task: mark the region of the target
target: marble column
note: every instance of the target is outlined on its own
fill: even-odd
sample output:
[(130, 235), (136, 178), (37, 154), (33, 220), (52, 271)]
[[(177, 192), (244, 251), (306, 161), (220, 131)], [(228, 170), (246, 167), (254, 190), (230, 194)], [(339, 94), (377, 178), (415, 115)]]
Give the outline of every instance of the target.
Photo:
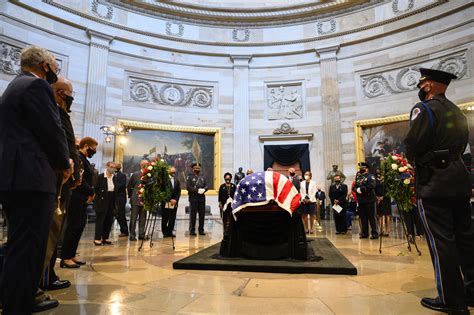
[(322, 119), (324, 163), (324, 171), (326, 175), (332, 169), (332, 165), (337, 164), (342, 172), (342, 164), (341, 124), (339, 105), (339, 96), (337, 74), (337, 59), (336, 57), (339, 46), (332, 47), (318, 49), (317, 52), (320, 58), (321, 91), (322, 103)]
[(102, 157), (104, 142), (104, 136), (99, 128), (104, 125), (106, 100), (107, 78), (108, 56), (110, 42), (114, 39), (111, 36), (87, 29), (87, 33), (90, 38), (90, 45), (87, 82), (84, 121), (84, 126), (83, 137), (91, 137), (95, 139), (99, 142), (97, 153), (91, 160), (92, 163), (95, 163), (97, 168), (100, 169), (102, 164)]
[(233, 164), (233, 170), (236, 171), (239, 167), (243, 167), (244, 171), (250, 167), (250, 128), (249, 105), (249, 63), (251, 59), (251, 55), (235, 55), (231, 57), (233, 64), (233, 85), (234, 101), (233, 116), (234, 120), (233, 125), (233, 145), (234, 149)]

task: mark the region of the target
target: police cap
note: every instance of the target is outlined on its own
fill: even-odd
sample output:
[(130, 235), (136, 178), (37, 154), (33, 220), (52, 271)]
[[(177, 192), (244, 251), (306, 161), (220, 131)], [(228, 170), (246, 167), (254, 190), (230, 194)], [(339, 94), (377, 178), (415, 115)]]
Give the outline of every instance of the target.
[(420, 68), (419, 70), (421, 74), (421, 77), (419, 78), (419, 82), (417, 86), (419, 88), (422, 82), (426, 80), (429, 80), (441, 83), (446, 85), (450, 85), (449, 84), (452, 79), (457, 79), (457, 76), (451, 73), (446, 72), (444, 71), (425, 68)]

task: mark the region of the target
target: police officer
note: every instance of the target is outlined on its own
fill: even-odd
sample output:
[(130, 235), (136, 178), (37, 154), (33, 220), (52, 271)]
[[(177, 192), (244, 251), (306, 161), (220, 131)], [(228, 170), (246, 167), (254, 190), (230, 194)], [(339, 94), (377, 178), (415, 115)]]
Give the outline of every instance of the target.
[(200, 174), (201, 168), (201, 164), (197, 163), (192, 164), (193, 174), (187, 176), (187, 188), (189, 197), (190, 207), (190, 235), (195, 236), (196, 234), (195, 230), (196, 218), (197, 213), (199, 213), (199, 224), (198, 229), (200, 235), (205, 235), (204, 228), (205, 204), (205, 193), (208, 189), (205, 177)]
[(446, 98), (445, 92), (451, 80), (456, 79), (455, 75), (443, 71), (420, 68), (421, 76), (418, 86), (420, 102), (413, 107), (410, 116), (410, 129), (406, 138), (407, 158), (415, 163), (415, 187), (418, 200), (418, 209), (425, 228), (435, 274), (438, 298), (423, 298), (420, 303), (429, 309), (456, 314), (468, 314), (467, 305), (474, 306), (474, 228), (470, 215), (470, 200), (471, 192), (468, 173), (461, 159), (461, 155), (467, 144), (469, 135), (467, 119), (458, 107)]
[(357, 196), (359, 213), (361, 221), (362, 230), (360, 234), (360, 238), (368, 238), (368, 228), (369, 222), (371, 229), (371, 239), (377, 239), (378, 235), (375, 217), (375, 190), (376, 183), (374, 175), (369, 173), (369, 165), (364, 162), (358, 163), (359, 171), (356, 175), (355, 182), (353, 189)]

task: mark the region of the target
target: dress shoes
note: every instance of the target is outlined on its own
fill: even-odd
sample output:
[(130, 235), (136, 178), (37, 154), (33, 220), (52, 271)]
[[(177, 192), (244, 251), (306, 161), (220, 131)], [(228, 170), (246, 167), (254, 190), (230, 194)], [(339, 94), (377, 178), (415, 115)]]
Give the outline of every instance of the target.
[(72, 259), (76, 264), (81, 266), (86, 264), (86, 262), (82, 261), (77, 261), (79, 260)]
[(188, 234), (191, 236), (196, 236), (197, 235), (195, 231), (192, 231)]
[(148, 240), (151, 238), (147, 235), (143, 237), (139, 237), (139, 240)]
[(377, 239), (380, 237), (377, 235), (372, 235), (371, 234), (370, 239)]
[(127, 233), (122, 233), (118, 236), (121, 237), (127, 237), (130, 235)]
[(63, 289), (67, 288), (71, 286), (71, 282), (68, 280), (57, 280), (53, 282), (48, 286), (46, 288), (47, 291), (51, 291)]
[(95, 241), (93, 242), (95, 246), (103, 246), (105, 245), (101, 242), (103, 241), (98, 242), (100, 241)]
[(130, 237), (130, 239), (128, 240), (133, 241), (137, 241), (137, 238), (135, 237)]
[(103, 240), (102, 243), (104, 245), (112, 245), (112, 242), (107, 240)]
[(80, 268), (80, 265), (79, 265), (75, 263), (71, 264), (67, 264), (63, 261), (65, 260), (61, 260), (60, 265), (61, 268), (65, 268), (74, 269)]
[(367, 239), (368, 237), (368, 235), (360, 235), (359, 238), (362, 239)]
[(45, 311), (53, 308), (57, 307), (59, 304), (58, 300), (54, 299), (47, 299), (35, 304), (33, 307), (32, 311), (33, 313)]
[(205, 236), (207, 234), (203, 231), (201, 231), (200, 230), (199, 235)]
[(456, 308), (450, 307), (445, 304), (441, 303), (441, 301), (437, 298), (422, 298), (421, 301), (421, 305), (425, 307), (435, 311), (442, 312), (454, 315), (464, 315), (464, 314), (468, 315), (469, 313), (467, 307), (461, 308)]

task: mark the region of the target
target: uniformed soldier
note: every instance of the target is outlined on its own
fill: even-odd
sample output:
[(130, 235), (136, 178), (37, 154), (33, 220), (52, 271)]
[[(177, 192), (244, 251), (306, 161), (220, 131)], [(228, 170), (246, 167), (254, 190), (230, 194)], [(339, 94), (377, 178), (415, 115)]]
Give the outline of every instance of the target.
[(195, 230), (196, 218), (197, 212), (199, 215), (199, 223), (198, 230), (200, 235), (205, 235), (204, 228), (205, 204), (205, 193), (208, 189), (205, 177), (200, 174), (201, 168), (201, 164), (197, 163), (192, 164), (193, 174), (187, 176), (187, 188), (189, 197), (190, 207), (190, 228), (189, 226), (190, 235), (195, 236), (196, 234)]
[(468, 314), (467, 305), (474, 306), (474, 228), (470, 214), (470, 200), (471, 192), (468, 173), (461, 159), (461, 155), (467, 145), (469, 134), (467, 119), (460, 109), (445, 97), (445, 92), (451, 80), (456, 79), (455, 75), (443, 71), (420, 68), (421, 76), (418, 86), (420, 102), (413, 107), (410, 116), (410, 129), (406, 138), (407, 158), (415, 164), (415, 187), (418, 200), (418, 209), (426, 231), (427, 239), (434, 268), (438, 298), (423, 298), (420, 303), (429, 309), (456, 314)]
[(368, 228), (369, 222), (371, 229), (371, 239), (377, 239), (378, 235), (375, 217), (375, 191), (376, 181), (374, 175), (369, 173), (369, 165), (364, 162), (358, 163), (359, 171), (356, 175), (355, 182), (353, 189), (357, 196), (358, 206), (362, 230), (360, 234), (360, 239), (369, 237)]

